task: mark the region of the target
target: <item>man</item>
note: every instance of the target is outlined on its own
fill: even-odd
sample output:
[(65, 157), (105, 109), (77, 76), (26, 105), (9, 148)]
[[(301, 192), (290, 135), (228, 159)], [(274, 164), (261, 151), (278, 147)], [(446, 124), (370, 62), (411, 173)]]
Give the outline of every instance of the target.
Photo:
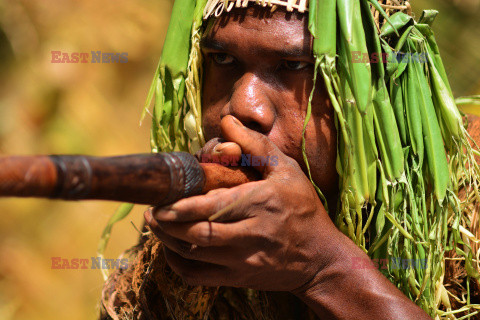
[[(204, 195), (181, 200), (171, 206), (149, 210), (145, 214), (147, 225), (163, 244), (163, 252), (167, 265), (190, 286), (246, 288), (272, 292), (287, 292), (286, 303), (307, 305), (320, 319), (430, 319), (428, 315), (410, 300), (375, 268), (355, 266), (353, 261), (368, 261), (370, 257), (334, 225), (335, 205), (339, 199), (339, 177), (336, 170), (337, 152), (337, 133), (334, 108), (324, 82), (317, 80), (311, 101), (311, 118), (305, 129), (305, 151), (309, 166), (305, 163), (302, 151), (302, 131), (314, 82), (315, 59), (312, 53), (313, 39), (308, 28), (308, 15), (281, 7), (274, 10), (253, 5), (246, 8), (235, 8), (209, 21), (201, 39), (201, 49), (203, 58), (202, 127), (207, 143), (199, 152), (199, 159), (207, 159), (211, 156), (226, 156), (230, 159), (239, 159), (242, 154), (261, 159), (276, 159), (253, 167), (261, 174), (262, 180), (229, 189), (218, 189)], [(178, 301), (170, 302), (163, 291), (154, 298), (138, 295), (142, 288), (136, 291), (144, 316), (165, 319), (171, 314), (182, 315)], [(190, 309), (192, 318), (206, 317), (211, 309), (221, 315), (215, 305), (218, 290), (204, 301), (211, 306), (199, 313)], [(308, 176), (310, 171), (313, 182), (322, 192), (330, 208), (328, 214)], [(153, 303), (155, 299), (165, 304), (164, 315), (155, 314)], [(271, 318), (305, 318), (294, 313), (278, 315)], [(208, 218), (220, 211), (224, 212), (212, 221)], [(146, 270), (144, 277), (155, 267), (152, 263)], [(168, 307), (171, 302), (177, 307)]]
[[(278, 165), (259, 168), (264, 180), (226, 190), (216, 190), (206, 195), (182, 200), (170, 207), (145, 214), (149, 225), (165, 246), (166, 259), (173, 270), (189, 283), (195, 285), (245, 287), (268, 291), (289, 291), (296, 294), (323, 319), (373, 318), (396, 319), (428, 319), (427, 315), (410, 301), (375, 269), (351, 270), (351, 260), (357, 257), (369, 258), (338, 230), (329, 218), (309, 180), (298, 164), (303, 162), (301, 151), (301, 130), (312, 85), (313, 61), (310, 36), (305, 15), (288, 13), (280, 8), (271, 15), (268, 9), (253, 8), (237, 10), (212, 24), (202, 40), (205, 59), (205, 71), (203, 103), (203, 121), (207, 140), (219, 137), (238, 144), (245, 155), (278, 157)], [(336, 148), (336, 136), (333, 111), (324, 90), (316, 90), (314, 113), (306, 134), (307, 150), (315, 182), (330, 200), (338, 193), (335, 168)], [(242, 202), (214, 223), (207, 222), (209, 216), (237, 200), (243, 198)], [(217, 152), (224, 144), (210, 149)]]

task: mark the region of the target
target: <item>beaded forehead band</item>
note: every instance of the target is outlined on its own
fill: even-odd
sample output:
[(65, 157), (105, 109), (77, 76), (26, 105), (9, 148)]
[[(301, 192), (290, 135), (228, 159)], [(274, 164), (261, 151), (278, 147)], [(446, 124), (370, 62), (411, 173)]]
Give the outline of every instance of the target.
[(208, 0), (203, 13), (203, 19), (207, 19), (211, 17), (218, 17), (224, 12), (230, 12), (234, 8), (245, 8), (251, 3), (265, 7), (270, 6), (273, 12), (278, 6), (282, 6), (286, 7), (287, 11), (292, 11), (296, 10), (302, 13), (308, 10), (308, 0), (242, 0)]
[[(271, 6), (272, 13), (279, 6), (286, 7), (286, 10), (290, 12), (296, 10), (301, 13), (308, 11), (309, 0), (208, 0), (203, 11), (203, 19), (206, 20), (211, 17), (218, 17), (225, 12), (229, 12), (234, 8), (246, 8), (251, 3), (264, 7)], [(411, 7), (409, 1), (401, 0), (391, 0), (384, 3), (379, 2), (379, 6), (385, 10), (390, 10), (390, 14), (397, 11), (403, 11), (410, 15), (412, 14)], [(376, 10), (373, 11), (378, 25), (378, 20), (380, 13)]]

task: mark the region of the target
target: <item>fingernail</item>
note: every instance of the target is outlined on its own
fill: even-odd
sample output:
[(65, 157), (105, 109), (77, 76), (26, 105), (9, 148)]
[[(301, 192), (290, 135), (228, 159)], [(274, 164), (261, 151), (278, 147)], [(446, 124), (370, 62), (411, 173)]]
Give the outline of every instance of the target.
[(233, 142), (227, 142), (225, 143), (218, 144), (214, 147), (213, 152), (216, 153), (221, 153), (227, 148), (236, 144)]
[(147, 209), (144, 213), (144, 219), (146, 220), (147, 224), (150, 224), (150, 222), (152, 218), (152, 211), (150, 207), (149, 209)]
[(237, 118), (232, 116), (232, 118), (233, 122), (239, 126), (242, 126), (243, 128), (243, 125)]
[(216, 154), (218, 154), (222, 152), (222, 149), (223, 151), (225, 147), (221, 144), (217, 144), (213, 149), (213, 153)]
[(155, 219), (160, 220), (167, 220), (171, 219), (175, 217), (176, 213), (174, 210), (168, 209), (158, 209), (156, 210), (155, 210), (153, 215)]

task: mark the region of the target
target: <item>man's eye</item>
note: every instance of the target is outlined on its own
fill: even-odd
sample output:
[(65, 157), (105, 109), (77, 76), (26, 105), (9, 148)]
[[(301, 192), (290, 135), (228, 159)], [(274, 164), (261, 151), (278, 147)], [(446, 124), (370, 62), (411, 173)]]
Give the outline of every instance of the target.
[(287, 60), (285, 60), (283, 64), (286, 69), (293, 70), (300, 70), (305, 68), (309, 66), (310, 64), (311, 63), (301, 61)]
[(212, 53), (211, 56), (214, 62), (219, 65), (228, 65), (233, 63), (235, 59), (234, 58), (234, 57), (225, 53)]

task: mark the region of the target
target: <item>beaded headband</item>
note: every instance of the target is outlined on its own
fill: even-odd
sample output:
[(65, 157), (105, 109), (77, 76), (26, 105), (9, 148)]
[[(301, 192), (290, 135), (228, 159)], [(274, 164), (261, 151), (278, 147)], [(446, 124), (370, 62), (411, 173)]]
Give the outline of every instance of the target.
[(207, 19), (213, 16), (216, 17), (220, 16), (224, 12), (230, 12), (234, 8), (245, 8), (251, 3), (265, 7), (270, 6), (273, 12), (278, 6), (282, 6), (286, 7), (287, 11), (292, 11), (296, 10), (302, 13), (308, 10), (308, 0), (251, 0), (208, 0), (203, 13), (203, 18)]

